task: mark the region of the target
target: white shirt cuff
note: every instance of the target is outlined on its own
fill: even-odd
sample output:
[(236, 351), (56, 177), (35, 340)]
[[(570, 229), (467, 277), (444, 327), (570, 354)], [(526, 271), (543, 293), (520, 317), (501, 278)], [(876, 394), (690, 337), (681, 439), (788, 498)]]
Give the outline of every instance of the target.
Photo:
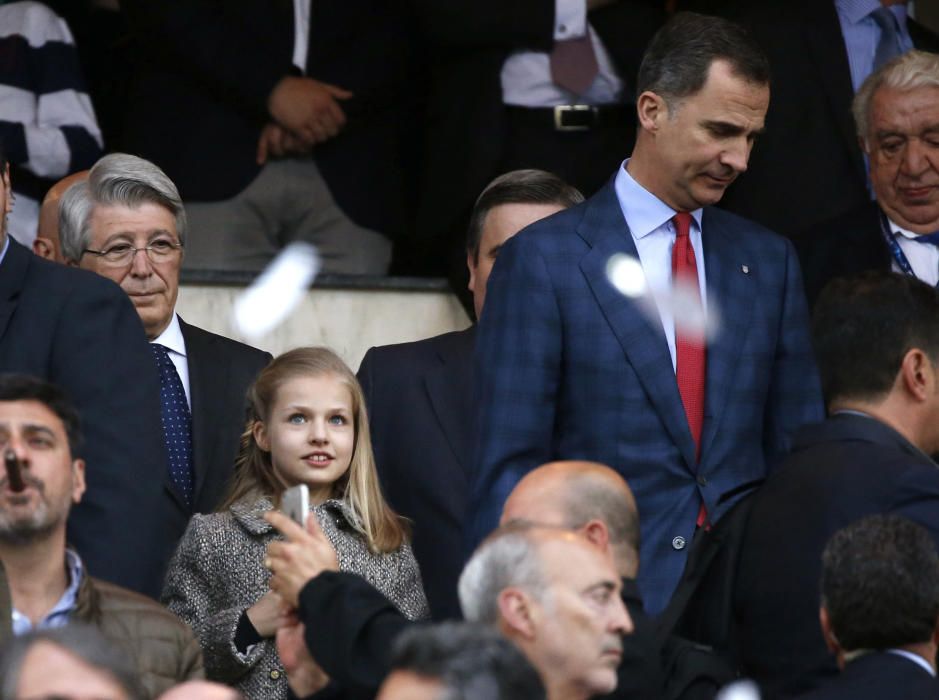
[(584, 36), (587, 30), (587, 15), (586, 0), (555, 0), (555, 16), (554, 39), (559, 40), (575, 39)]

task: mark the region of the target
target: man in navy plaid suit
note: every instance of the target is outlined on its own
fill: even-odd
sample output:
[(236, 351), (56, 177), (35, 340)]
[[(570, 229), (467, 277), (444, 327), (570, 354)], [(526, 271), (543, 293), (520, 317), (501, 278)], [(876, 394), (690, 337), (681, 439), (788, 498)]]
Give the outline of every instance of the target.
[[(770, 457), (785, 451), (792, 431), (823, 416), (820, 386), (811, 351), (805, 300), (796, 256), (790, 243), (756, 224), (712, 207), (746, 166), (755, 137), (762, 130), (769, 99), (769, 68), (766, 58), (745, 31), (723, 19), (681, 12), (659, 31), (647, 50), (639, 75), (637, 108), (640, 127), (635, 152), (599, 193), (582, 204), (531, 225), (504, 245), (490, 279), (476, 347), (478, 435), (467, 538), (472, 545), (495, 526), (504, 498), (523, 475), (541, 463), (557, 459), (596, 460), (616, 467), (636, 494), (642, 527), (640, 588), (650, 614), (662, 611), (680, 577), (695, 530), (716, 521), (750, 485), (764, 478)], [(720, 330), (705, 337), (692, 320), (706, 317), (711, 325), (720, 314)], [(642, 267), (624, 286), (621, 272)]]

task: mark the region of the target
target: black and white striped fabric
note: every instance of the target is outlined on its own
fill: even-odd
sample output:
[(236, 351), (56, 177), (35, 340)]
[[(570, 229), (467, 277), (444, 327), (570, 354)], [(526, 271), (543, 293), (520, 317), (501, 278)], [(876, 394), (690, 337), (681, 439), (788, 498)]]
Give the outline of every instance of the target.
[(102, 139), (90, 98), (86, 91), (73, 38), (64, 20), (39, 2), (23, 1), (0, 5), (0, 142), (11, 163), (11, 176), (15, 202), (8, 229), (19, 242), (29, 246), (35, 237), (39, 203), (49, 187), (67, 174), (90, 167), (102, 153)]

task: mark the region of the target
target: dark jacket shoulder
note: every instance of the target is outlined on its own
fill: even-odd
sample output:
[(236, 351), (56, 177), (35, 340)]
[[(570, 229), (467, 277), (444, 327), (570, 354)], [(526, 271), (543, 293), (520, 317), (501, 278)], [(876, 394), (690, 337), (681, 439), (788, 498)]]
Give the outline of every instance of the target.
[(179, 322), (188, 349), (191, 343), (196, 347), (211, 347), (214, 352), (219, 352), (236, 357), (247, 363), (257, 365), (259, 370), (272, 360), (272, 354), (241, 342), (187, 323), (180, 317)]

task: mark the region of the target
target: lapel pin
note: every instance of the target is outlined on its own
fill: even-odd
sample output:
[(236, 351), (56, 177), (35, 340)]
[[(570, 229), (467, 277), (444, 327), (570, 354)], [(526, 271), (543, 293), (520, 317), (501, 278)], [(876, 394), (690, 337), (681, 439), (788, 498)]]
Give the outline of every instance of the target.
[(743, 265), (742, 264), (741, 269), (744, 274), (749, 274), (749, 266), (745, 265)]

